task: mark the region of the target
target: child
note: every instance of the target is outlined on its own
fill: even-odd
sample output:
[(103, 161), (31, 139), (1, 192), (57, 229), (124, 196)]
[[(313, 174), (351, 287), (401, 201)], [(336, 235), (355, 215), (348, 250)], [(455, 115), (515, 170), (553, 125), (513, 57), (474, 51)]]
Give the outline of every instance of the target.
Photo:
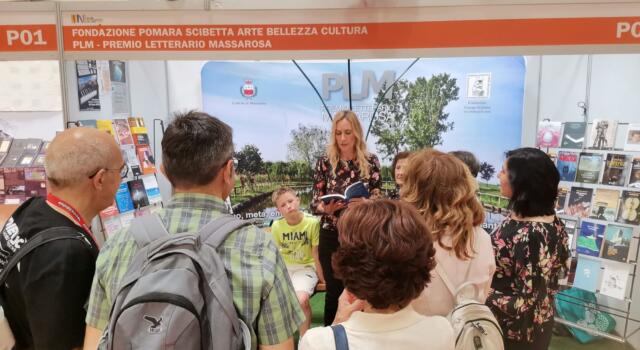
[(300, 329), (300, 337), (309, 329), (311, 321), (311, 311), (309, 300), (318, 282), (323, 283), (323, 277), (318, 255), (319, 233), (320, 227), (318, 218), (300, 211), (300, 200), (292, 188), (282, 187), (272, 193), (272, 200), (278, 211), (283, 217), (273, 222), (271, 230), (276, 244), (279, 248), (287, 267), (289, 275), (301, 306), (307, 318)]

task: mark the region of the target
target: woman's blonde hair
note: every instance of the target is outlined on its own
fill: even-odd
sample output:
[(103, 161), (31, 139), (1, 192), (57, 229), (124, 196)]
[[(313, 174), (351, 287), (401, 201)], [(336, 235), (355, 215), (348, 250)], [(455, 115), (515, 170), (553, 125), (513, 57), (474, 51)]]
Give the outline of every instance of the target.
[(356, 140), (355, 143), (356, 161), (360, 170), (360, 175), (361, 179), (369, 179), (369, 163), (367, 159), (369, 155), (366, 144), (364, 140), (363, 131), (362, 127), (357, 116), (353, 111), (344, 110), (336, 113), (333, 118), (331, 130), (331, 136), (330, 141), (327, 147), (327, 153), (332, 169), (333, 175), (336, 176), (336, 169), (340, 160), (340, 153), (336, 138), (336, 133), (337, 123), (343, 120), (347, 120), (350, 124)]
[[(473, 246), (474, 228), (484, 222), (484, 211), (480, 201), (476, 198), (477, 183), (464, 163), (452, 155), (431, 149), (425, 149), (415, 153), (409, 157), (405, 172), (405, 181), (400, 193), (402, 200), (415, 206), (423, 217), (436, 242), (443, 248), (447, 250), (453, 250), (459, 259), (471, 258), (474, 253)], [(451, 246), (445, 246), (442, 242), (442, 238), (446, 235), (451, 235), (452, 241)]]

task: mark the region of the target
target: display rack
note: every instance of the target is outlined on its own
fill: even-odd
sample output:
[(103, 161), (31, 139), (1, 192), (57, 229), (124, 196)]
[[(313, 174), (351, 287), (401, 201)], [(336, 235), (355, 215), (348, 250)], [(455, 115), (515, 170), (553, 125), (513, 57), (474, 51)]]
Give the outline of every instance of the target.
[[(599, 336), (625, 344), (629, 338), (640, 330), (640, 325), (630, 332), (630, 322), (640, 323), (640, 320), (631, 317), (631, 306), (634, 294), (634, 287), (637, 270), (640, 238), (637, 225), (622, 223), (617, 220), (621, 205), (622, 196), (619, 196), (614, 220), (602, 220), (589, 217), (582, 217), (563, 214), (557, 214), (564, 221), (568, 219), (576, 222), (571, 247), (571, 259), (579, 259), (576, 246), (583, 220), (602, 225), (613, 225), (631, 228), (632, 234), (629, 250), (625, 264), (630, 266), (629, 279), (624, 292), (624, 299), (620, 300), (600, 293), (599, 287), (595, 292), (598, 301), (594, 304), (587, 300), (564, 294), (556, 294), (556, 300), (582, 307), (588, 310), (605, 313), (615, 318), (617, 323), (621, 319), (624, 323), (622, 335), (615, 335), (561, 318), (556, 312), (555, 322), (584, 331), (593, 335)], [(640, 188), (630, 188), (626, 178), (623, 186), (614, 186), (601, 183), (604, 176), (605, 165), (607, 160), (606, 155), (610, 153), (632, 156), (630, 168), (632, 166), (634, 157), (640, 157), (640, 152), (625, 150), (616, 146), (620, 142), (615, 142), (610, 149), (597, 149), (589, 148), (587, 141), (593, 122), (584, 121), (586, 125), (584, 139), (582, 148), (540, 147), (545, 149), (548, 154), (553, 150), (557, 152), (562, 151), (568, 151), (581, 153), (596, 153), (603, 154), (603, 162), (600, 166), (599, 177), (597, 183), (589, 183), (573, 181), (560, 181), (564, 184), (571, 184), (571, 188), (576, 187), (584, 187), (593, 189), (591, 200), (595, 198), (595, 189), (614, 189), (620, 191), (620, 195), (625, 191), (635, 191), (640, 192)], [(612, 260), (598, 256), (598, 257), (589, 256), (588, 259), (598, 260), (606, 264)], [(628, 126), (627, 122), (617, 122), (617, 128)], [(603, 298), (607, 298), (608, 303), (614, 306), (604, 305), (600, 302)], [(563, 130), (562, 135), (563, 137), (565, 122), (561, 122)], [(600, 251), (604, 248), (605, 234)], [(605, 267), (601, 265), (600, 272), (604, 271)], [(599, 275), (597, 284), (601, 285)], [(580, 169), (576, 168), (576, 175)], [(617, 129), (614, 135), (619, 133)], [(570, 198), (567, 198), (567, 206)], [(573, 285), (567, 285), (567, 289)]]

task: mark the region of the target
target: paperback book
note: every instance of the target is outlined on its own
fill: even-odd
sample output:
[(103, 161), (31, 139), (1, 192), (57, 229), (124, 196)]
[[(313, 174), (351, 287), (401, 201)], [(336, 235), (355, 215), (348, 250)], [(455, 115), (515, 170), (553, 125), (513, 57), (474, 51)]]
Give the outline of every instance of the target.
[(624, 186), (627, 179), (629, 175), (629, 171), (631, 163), (629, 156), (622, 154), (617, 154), (609, 153), (606, 158), (604, 170), (601, 183), (606, 185), (617, 186)]
[(595, 257), (599, 257), (606, 226), (605, 225), (586, 221), (582, 221), (579, 234), (577, 241), (576, 248), (577, 253)]
[(115, 132), (120, 145), (133, 145), (134, 142), (128, 122), (126, 119), (114, 119), (113, 124), (115, 128)]
[(135, 146), (133, 145), (125, 145), (120, 147), (125, 161), (130, 170), (131, 176), (136, 177), (142, 175), (142, 173), (139, 160), (137, 156)]
[(566, 218), (562, 218), (561, 221), (562, 220), (565, 226), (565, 231), (567, 234), (569, 239), (568, 240), (568, 244), (569, 248), (573, 256), (573, 252), (575, 249), (575, 236), (578, 224), (578, 220)]
[(134, 205), (128, 188), (127, 183), (123, 182), (120, 185), (116, 193), (115, 200), (117, 206), (120, 213), (124, 213), (129, 212), (134, 210)]
[(582, 218), (585, 218), (589, 216), (592, 202), (593, 189), (589, 188), (579, 187), (572, 187), (569, 196), (565, 211), (565, 214)]
[(357, 181), (346, 188), (344, 194), (330, 194), (319, 197), (326, 204), (327, 204), (333, 201), (343, 201), (348, 202), (355, 198), (369, 198), (369, 192), (361, 181)]
[(625, 141), (624, 149), (630, 151), (640, 151), (640, 124), (629, 124)]
[(602, 257), (608, 259), (621, 262), (627, 262), (632, 238), (633, 236), (633, 230), (631, 227), (609, 224), (606, 229), (605, 233), (605, 237), (602, 250)]
[(616, 121), (608, 120), (594, 120), (590, 129), (588, 147), (595, 149), (612, 149), (614, 146), (617, 123)]
[(148, 146), (149, 144), (149, 142), (148, 135), (145, 133), (141, 134), (133, 134), (133, 136), (134, 144), (137, 146)]
[(584, 142), (586, 127), (586, 122), (566, 122), (564, 125), (564, 130), (561, 145), (562, 148), (578, 149), (582, 149)]
[(587, 256), (580, 255), (578, 259), (574, 283), (573, 282), (573, 287), (579, 288), (588, 291), (596, 293), (597, 289), (601, 271), (601, 262), (596, 259), (590, 258)]
[(98, 130), (102, 130), (107, 132), (111, 135), (115, 137), (115, 133), (113, 128), (113, 124), (111, 120), (102, 119), (96, 121)]
[(629, 176), (628, 187), (636, 188), (640, 188), (640, 157), (637, 157), (632, 160), (631, 167), (630, 175)]
[(565, 208), (569, 191), (569, 188), (567, 187), (560, 186), (558, 189), (558, 195), (555, 208), (556, 214), (562, 214), (565, 212)]
[(600, 177), (600, 171), (602, 166), (603, 160), (603, 155), (595, 153), (581, 153), (575, 180), (576, 182), (597, 184)]
[(557, 121), (542, 120), (539, 124), (537, 136), (537, 147), (558, 147), (560, 143), (560, 139), (562, 123)]
[(146, 175), (141, 178), (143, 182), (144, 187), (146, 191), (148, 199), (150, 205), (161, 203), (162, 200), (158, 183), (155, 174)]
[(24, 170), (25, 184), (25, 194), (26, 198), (34, 197), (39, 196), (45, 197), (47, 195), (46, 180), (46, 176), (44, 168), (28, 168)]
[(593, 201), (592, 207), (591, 218), (608, 221), (614, 221), (616, 217), (618, 207), (618, 203), (620, 198), (620, 191), (616, 190), (606, 189), (598, 188), (600, 189), (596, 189), (595, 194)]
[(640, 191), (628, 191), (624, 190), (626, 191), (622, 191), (622, 195), (619, 208), (617, 221), (621, 223), (636, 225), (640, 224)]
[(146, 175), (149, 174), (154, 174), (156, 170), (155, 167), (155, 161), (152, 154), (149, 146), (140, 146), (136, 148), (137, 156), (141, 166), (142, 173)]
[(579, 152), (561, 151), (558, 153), (557, 168), (559, 172), (561, 181), (573, 181), (575, 180), (578, 162), (579, 156)]
[(14, 168), (4, 168), (4, 173), (5, 204), (20, 204), (26, 200), (26, 186), (24, 174), (24, 169)]
[(600, 294), (621, 300), (625, 300), (626, 291), (630, 273), (630, 267), (628, 264), (612, 262), (602, 262), (603, 269), (602, 272), (602, 281), (600, 285)]
[(149, 202), (145, 187), (142, 179), (133, 180), (126, 182), (130, 192), (133, 205), (136, 210), (149, 205)]

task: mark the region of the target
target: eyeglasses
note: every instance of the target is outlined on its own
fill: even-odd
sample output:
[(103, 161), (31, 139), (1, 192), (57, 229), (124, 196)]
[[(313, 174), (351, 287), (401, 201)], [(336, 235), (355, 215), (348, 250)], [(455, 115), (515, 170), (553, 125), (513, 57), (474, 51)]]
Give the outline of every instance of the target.
[(111, 171), (119, 171), (121, 179), (125, 179), (127, 177), (129, 169), (125, 161), (121, 167), (117, 169), (115, 168), (98, 168), (93, 174), (89, 176), (89, 180), (95, 177), (100, 170)]

